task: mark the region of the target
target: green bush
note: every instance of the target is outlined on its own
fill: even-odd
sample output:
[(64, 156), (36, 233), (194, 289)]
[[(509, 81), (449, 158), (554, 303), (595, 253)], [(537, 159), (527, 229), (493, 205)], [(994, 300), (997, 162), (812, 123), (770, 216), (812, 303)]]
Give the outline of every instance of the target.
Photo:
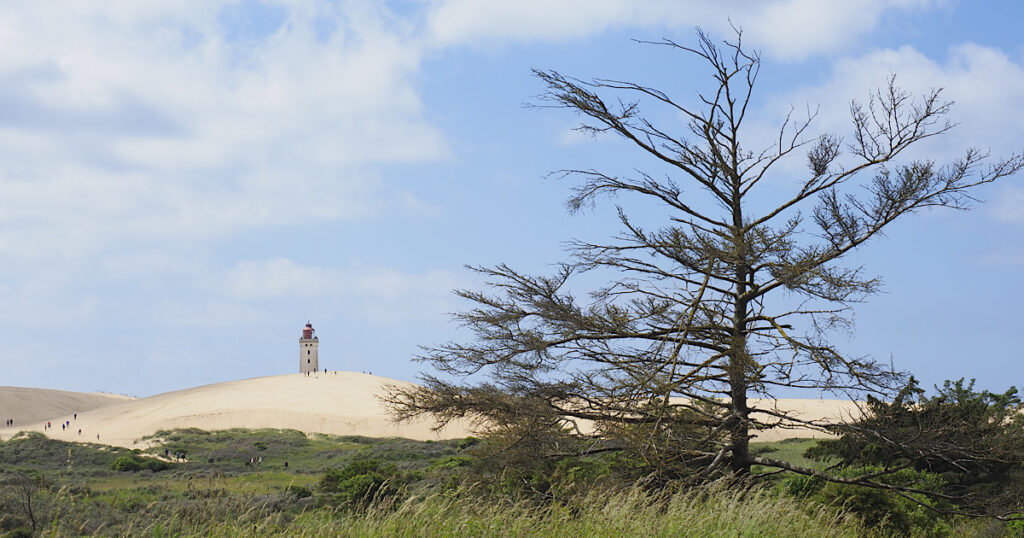
[(329, 469), (324, 472), (317, 486), (319, 492), (326, 495), (336, 505), (355, 507), (365, 507), (374, 501), (398, 495), (400, 486), (409, 481), (411, 477), (410, 473), (401, 473), (393, 464), (386, 464), (374, 459), (359, 459), (351, 462), (342, 469)]
[[(900, 535), (910, 535), (939, 536), (948, 535), (950, 531), (949, 523), (937, 512), (921, 504), (925, 503), (936, 508), (951, 508), (936, 503), (923, 495), (912, 494), (920, 503), (887, 490), (847, 484), (830, 483), (821, 479), (799, 475), (791, 475), (780, 481), (775, 489), (786, 496), (809, 499), (825, 505), (837, 507), (856, 515), (869, 527), (881, 529)], [(904, 469), (878, 480), (883, 483), (893, 485), (913, 484), (924, 490), (937, 491), (942, 487), (942, 481), (934, 474), (909, 469)], [(880, 470), (880, 467), (867, 467), (841, 469), (839, 476), (851, 477)]]
[(890, 403), (867, 396), (867, 415), (851, 427), (840, 428), (840, 438), (820, 441), (805, 454), (812, 459), (832, 458), (844, 467), (855, 468), (866, 466), (897, 468), (908, 467), (924, 473), (920, 477), (941, 477), (941, 483), (929, 479), (920, 484), (911, 481), (900, 485), (927, 491), (935, 497), (954, 503), (957, 509), (967, 512), (992, 515), (1004, 515), (1019, 512), (1024, 503), (1024, 459), (1019, 448), (1024, 444), (1024, 416), (1019, 412), (1023, 403), (1014, 386), (1002, 394), (974, 390), (974, 381), (947, 381), (929, 397), (912, 376), (906, 385)]
[[(1024, 537), (1024, 520), (1014, 520), (1007, 523), (1007, 530), (1009, 535), (1015, 537)], [(1015, 514), (1015, 517), (1024, 517), (1024, 513), (1020, 514)]]
[(115, 459), (111, 465), (111, 469), (116, 471), (133, 472), (139, 471), (142, 468), (140, 462), (134, 457), (130, 455), (123, 455)]
[(158, 472), (170, 468), (170, 464), (161, 460), (149, 458), (145, 458), (135, 454), (118, 456), (111, 464), (111, 469), (116, 471), (135, 472), (142, 470), (150, 470), (154, 472)]
[(301, 486), (295, 485), (291, 485), (286, 488), (286, 493), (289, 493), (300, 499), (311, 497), (313, 494), (308, 488)]
[(476, 437), (470, 436), (459, 441), (457, 447), (457, 451), (462, 451), (474, 446), (480, 443), (480, 439)]

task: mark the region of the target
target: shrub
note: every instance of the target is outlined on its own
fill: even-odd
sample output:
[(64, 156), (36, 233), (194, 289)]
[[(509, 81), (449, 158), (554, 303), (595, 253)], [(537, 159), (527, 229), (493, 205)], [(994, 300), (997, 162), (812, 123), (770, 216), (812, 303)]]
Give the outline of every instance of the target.
[(467, 449), (476, 445), (481, 441), (478, 437), (469, 436), (459, 441), (457, 447), (457, 451), (462, 451)]
[(111, 465), (111, 469), (116, 471), (135, 472), (141, 469), (141, 464), (136, 458), (130, 455), (123, 455), (115, 459)]
[(408, 482), (411, 477), (411, 473), (401, 473), (393, 464), (385, 464), (373, 459), (359, 459), (351, 462), (342, 469), (329, 469), (322, 475), (317, 487), (319, 492), (327, 495), (334, 504), (351, 507), (364, 508), (374, 501), (384, 498), (397, 496), (401, 485)]
[(169, 463), (160, 460), (149, 458), (145, 458), (135, 454), (118, 456), (111, 464), (111, 469), (116, 471), (135, 472), (142, 470), (149, 470), (155, 472), (163, 471), (171, 467)]
[(818, 459), (831, 457), (847, 468), (866, 466), (895, 468), (908, 467), (922, 472), (921, 477), (941, 477), (941, 484), (928, 479), (921, 484), (910, 482), (901, 485), (933, 493), (935, 497), (948, 500), (964, 511), (993, 515), (1004, 515), (1020, 512), (1024, 506), (1024, 460), (1020, 448), (1024, 443), (1024, 416), (1020, 412), (1022, 401), (1014, 387), (1001, 394), (974, 390), (974, 381), (946, 381), (933, 396), (927, 396), (913, 377), (892, 402), (884, 402), (868, 396), (868, 415), (852, 426), (838, 429), (841, 438), (821, 441), (807, 452), (808, 457)]
[(311, 497), (313, 494), (308, 488), (301, 486), (295, 485), (291, 485), (286, 488), (286, 493), (289, 493), (300, 499)]
[[(791, 475), (780, 481), (775, 488), (787, 496), (809, 499), (828, 506), (838, 507), (861, 518), (866, 525), (873, 528), (885, 529), (900, 535), (949, 535), (949, 525), (942, 515), (912, 500), (881, 489), (875, 489), (857, 485), (830, 483), (820, 479), (801, 475)], [(943, 484), (936, 474), (910, 469), (905, 469), (881, 478), (880, 482), (895, 485), (913, 484), (927, 491), (939, 491)], [(839, 476), (854, 476), (865, 473), (880, 471), (881, 467), (868, 466), (861, 468), (847, 468), (839, 472)], [(937, 508), (950, 508), (930, 500), (919, 494), (914, 494), (915, 498)]]
[[(1024, 537), (1024, 520), (1012, 520), (1007, 525), (1007, 530), (1009, 535), (1015, 537)], [(1015, 514), (1015, 517), (1024, 517), (1024, 514)]]

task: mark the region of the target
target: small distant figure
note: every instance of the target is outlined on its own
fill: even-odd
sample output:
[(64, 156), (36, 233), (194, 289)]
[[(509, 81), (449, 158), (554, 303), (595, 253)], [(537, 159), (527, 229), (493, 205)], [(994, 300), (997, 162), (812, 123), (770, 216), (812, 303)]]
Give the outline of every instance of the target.
[(61, 424), (62, 430), (63, 432), (66, 428), (66, 424), (61, 423), (63, 424)]
[(259, 456), (257, 463), (259, 465), (261, 465), (263, 460), (262, 457), (263, 456)]
[(169, 449), (165, 448), (165, 458), (168, 458), (168, 460), (170, 456)]
[(96, 435), (97, 440), (101, 439), (100, 438), (100, 434), (98, 432)]
[(77, 413), (75, 413), (73, 414), (74, 420), (77, 420)]
[(82, 431), (81, 429), (78, 429), (78, 435), (81, 435)]
[(288, 463), (286, 460), (284, 463), (284, 468), (288, 468)]

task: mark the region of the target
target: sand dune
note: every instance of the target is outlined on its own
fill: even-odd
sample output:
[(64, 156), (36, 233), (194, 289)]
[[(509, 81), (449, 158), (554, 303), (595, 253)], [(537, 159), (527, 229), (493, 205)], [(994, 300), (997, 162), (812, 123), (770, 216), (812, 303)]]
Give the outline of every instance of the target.
[[(824, 399), (791, 399), (781, 398), (774, 401), (775, 411), (785, 412), (794, 417), (802, 420), (835, 422), (856, 419), (861, 416), (861, 412), (856, 402), (846, 400)], [(818, 431), (803, 427), (790, 429), (776, 428), (752, 432), (756, 435), (753, 442), (772, 442), (794, 437), (807, 438), (827, 438), (831, 435)], [(769, 409), (773, 408), (773, 402), (761, 399), (751, 399), (748, 405)], [(763, 413), (753, 413), (752, 418), (766, 422), (771, 422), (772, 417)]]
[[(0, 438), (6, 439), (21, 430), (38, 431), (57, 439), (92, 442), (129, 447), (145, 447), (144, 438), (161, 430), (188, 428), (215, 430), (234, 428), (288, 428), (305, 432), (374, 437), (402, 437), (421, 440), (459, 438), (471, 434), (466, 424), (453, 424), (438, 432), (432, 431), (429, 419), (399, 424), (392, 423), (377, 396), (386, 384), (403, 385), (407, 383), (381, 377), (351, 372), (311, 375), (291, 374), (219, 383), (132, 400), (109, 395), (70, 393), (40, 389), (0, 388), (0, 410), (17, 411), (15, 428), (0, 429)], [(855, 404), (849, 401), (778, 399), (778, 407), (809, 420), (845, 418), (856, 412)], [(774, 441), (791, 437), (822, 437), (820, 433), (804, 429), (773, 429), (757, 433), (756, 441)], [(71, 427), (62, 431), (58, 425), (71, 420)], [(55, 427), (44, 431), (43, 426), (48, 419)], [(77, 420), (70, 415), (78, 411)]]
[(310, 375), (295, 374), (257, 378), (213, 384), (94, 408), (86, 412), (80, 412), (76, 421), (66, 413), (42, 419), (34, 425), (16, 424), (16, 428), (0, 429), (0, 438), (7, 438), (21, 430), (43, 431), (42, 423), (49, 419), (56, 425), (66, 420), (72, 420), (69, 430), (53, 428), (43, 433), (57, 439), (94, 442), (129, 447), (146, 446), (143, 438), (158, 431), (185, 428), (212, 430), (235, 428), (289, 428), (305, 432), (376, 437), (402, 437), (421, 440), (463, 437), (470, 434), (465, 428), (453, 425), (440, 432), (431, 432), (429, 420), (398, 424), (391, 422), (377, 397), (385, 385), (406, 383), (377, 376), (350, 372)]
[(8, 419), (15, 419), (15, 427), (22, 427), (35, 423), (78, 412), (85, 412), (109, 405), (131, 401), (131, 397), (104, 393), (81, 393), (47, 389), (16, 387), (0, 387), (0, 418), (5, 424)]

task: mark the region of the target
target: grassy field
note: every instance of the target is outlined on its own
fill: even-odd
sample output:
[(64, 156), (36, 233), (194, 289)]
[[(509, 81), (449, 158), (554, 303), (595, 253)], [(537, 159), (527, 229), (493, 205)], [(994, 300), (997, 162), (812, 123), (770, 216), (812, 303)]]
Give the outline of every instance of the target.
[[(0, 491), (0, 535), (32, 528), (23, 502), (31, 495), (35, 535), (184, 536), (694, 536), (886, 536), (885, 532), (864, 527), (859, 519), (842, 511), (842, 506), (828, 506), (784, 495), (769, 482), (760, 488), (737, 491), (715, 486), (658, 494), (633, 489), (595, 492), (555, 503), (517, 502), (442, 480), (446, 472), (467, 458), (460, 441), (431, 442), (353, 437), (309, 436), (290, 430), (231, 430), (215, 432), (187, 430), (158, 433), (153, 448), (141, 452), (91, 444), (66, 443), (33, 435), (0, 443), (0, 475), (6, 480)], [(365, 509), (346, 508), (317, 485), (327, 469), (341, 469), (353, 461), (375, 460), (403, 478), (400, 495), (382, 497)], [(814, 466), (823, 465), (801, 457), (813, 440), (790, 440), (777, 443), (752, 443), (754, 452)], [(113, 471), (117, 458), (162, 459), (165, 453), (186, 452), (186, 462), (171, 462), (167, 470)], [(948, 535), (1005, 535), (1006, 526), (989, 529), (976, 521), (950, 526)], [(249, 464), (254, 457), (264, 459), (261, 465)]]
[[(815, 439), (806, 439), (794, 438), (776, 442), (766, 443), (754, 442), (750, 444), (750, 450), (754, 455), (787, 461), (801, 466), (822, 469), (829, 465), (824, 462), (815, 461), (804, 457), (804, 452), (816, 444)], [(755, 465), (753, 472), (760, 472), (764, 470)]]
[[(18, 495), (20, 480), (34, 493), (34, 515), (38, 522), (57, 523), (57, 534), (135, 534), (140, 522), (179, 519), (186, 521), (236, 521), (235, 515), (255, 511), (278, 518), (290, 519), (314, 508), (313, 498), (301, 498), (294, 492), (312, 491), (326, 469), (343, 467), (355, 459), (370, 459), (385, 462), (405, 471), (419, 471), (457, 455), (459, 441), (423, 442), (409, 440), (317, 435), (309, 436), (294, 430), (238, 430), (215, 431), (185, 430), (157, 433), (154, 447), (144, 451), (87, 443), (72, 443), (49, 439), (33, 433), (0, 444), (0, 472), (7, 482), (0, 493), (6, 502), (0, 506), (0, 535), (26, 524), (25, 508)], [(116, 471), (111, 467), (122, 456), (144, 461), (160, 460), (169, 462), (167, 470)], [(186, 453), (183, 462), (174, 458), (175, 451)], [(262, 464), (249, 463), (262, 458)], [(195, 520), (196, 513), (205, 515)]]

